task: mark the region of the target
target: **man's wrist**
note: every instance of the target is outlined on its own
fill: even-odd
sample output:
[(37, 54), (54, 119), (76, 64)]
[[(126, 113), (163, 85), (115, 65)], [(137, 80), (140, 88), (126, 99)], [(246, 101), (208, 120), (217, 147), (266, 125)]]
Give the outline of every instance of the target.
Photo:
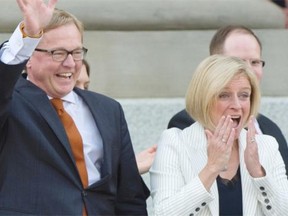
[(34, 35), (25, 34), (27, 33), (24, 31), (25, 26), (23, 21), (20, 25), (20, 28), (22, 35), (23, 38), (29, 37), (30, 38), (41, 38), (43, 34), (43, 29), (38, 33)]

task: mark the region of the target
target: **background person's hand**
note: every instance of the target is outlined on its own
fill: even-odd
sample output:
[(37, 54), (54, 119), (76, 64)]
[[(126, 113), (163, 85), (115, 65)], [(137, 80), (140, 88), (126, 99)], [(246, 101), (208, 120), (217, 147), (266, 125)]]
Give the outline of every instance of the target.
[(144, 173), (148, 172), (152, 164), (153, 163), (157, 148), (157, 145), (154, 145), (142, 151), (136, 155), (136, 159), (138, 170), (140, 174), (144, 174)]

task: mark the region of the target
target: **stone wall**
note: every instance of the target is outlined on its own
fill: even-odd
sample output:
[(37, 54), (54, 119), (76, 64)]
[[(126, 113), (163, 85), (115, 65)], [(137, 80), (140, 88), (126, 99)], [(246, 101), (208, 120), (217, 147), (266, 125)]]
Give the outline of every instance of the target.
[[(262, 84), (262, 93), (266, 96), (288, 96), (288, 86), (285, 81), (288, 75), (286, 68), (288, 68), (288, 32), (284, 27), (284, 18), (282, 10), (268, 0), (80, 0), (59, 0), (57, 7), (71, 12), (84, 22), (86, 28), (84, 40), (85, 46), (89, 49), (87, 58), (91, 65), (92, 72), (91, 79), (91, 90), (106, 94), (115, 98), (163, 98), (183, 97), (192, 73), (201, 60), (208, 55), (208, 46), (211, 38), (217, 28), (223, 25), (232, 24), (243, 24), (254, 29), (263, 42), (263, 59), (266, 60), (265, 73)], [(0, 40), (8, 39), (10, 34), (21, 19), (20, 12), (15, 1), (7, 0), (2, 0), (0, 11)]]

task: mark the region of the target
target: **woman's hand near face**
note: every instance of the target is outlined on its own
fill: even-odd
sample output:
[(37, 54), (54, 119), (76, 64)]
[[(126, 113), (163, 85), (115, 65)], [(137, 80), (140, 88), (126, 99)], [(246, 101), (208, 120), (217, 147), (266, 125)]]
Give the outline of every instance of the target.
[(232, 147), (234, 142), (235, 136), (235, 131), (232, 127), (233, 122), (230, 116), (223, 116), (220, 120), (214, 132), (212, 132), (209, 130), (205, 130), (207, 138), (207, 147), (208, 161), (204, 169), (200, 172), (199, 177), (207, 190), (209, 190), (214, 181), (220, 172), (227, 170), (229, 160), (231, 155)]
[(254, 123), (255, 118), (252, 116), (251, 116), (248, 123), (248, 129), (246, 141), (246, 148), (244, 154), (244, 158), (247, 169), (250, 175), (255, 178), (265, 176), (265, 171), (261, 165), (259, 160), (258, 147), (255, 137), (256, 131)]
[(209, 130), (204, 131), (206, 132), (206, 133), (208, 145), (207, 150), (208, 148), (208, 161), (207, 165), (217, 172), (220, 172), (226, 170), (227, 168), (230, 157), (235, 134), (234, 130), (232, 127), (233, 120), (232, 122), (230, 115), (225, 117), (223, 116), (220, 120), (214, 132), (214, 133)]

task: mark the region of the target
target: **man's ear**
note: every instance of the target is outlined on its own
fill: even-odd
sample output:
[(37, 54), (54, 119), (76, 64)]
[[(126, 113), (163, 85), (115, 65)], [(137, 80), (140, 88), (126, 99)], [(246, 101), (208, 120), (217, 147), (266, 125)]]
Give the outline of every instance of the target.
[(26, 64), (26, 72), (30, 67), (31, 69), (31, 57)]

